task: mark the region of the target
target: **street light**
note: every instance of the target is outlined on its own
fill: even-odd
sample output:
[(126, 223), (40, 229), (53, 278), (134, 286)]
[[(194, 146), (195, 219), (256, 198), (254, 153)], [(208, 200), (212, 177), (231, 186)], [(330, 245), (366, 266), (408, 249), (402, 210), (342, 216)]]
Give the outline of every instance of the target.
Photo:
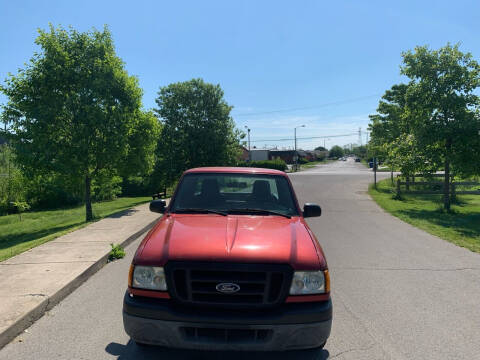
[(247, 128), (248, 136), (248, 155), (249, 161), (251, 161), (251, 157), (250, 140), (250, 131), (252, 130), (245, 125), (246, 130)]
[(297, 171), (298, 163), (297, 147), (296, 130), (298, 128), (305, 127), (305, 125), (299, 125), (301, 126), (294, 127), (294, 150), (295, 164), (294, 162), (295, 171)]

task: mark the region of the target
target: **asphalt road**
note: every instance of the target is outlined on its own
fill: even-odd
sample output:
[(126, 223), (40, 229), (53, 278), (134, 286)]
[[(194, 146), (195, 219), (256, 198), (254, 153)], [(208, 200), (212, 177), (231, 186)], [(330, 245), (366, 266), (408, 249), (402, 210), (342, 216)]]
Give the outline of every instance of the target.
[(179, 351), (154, 348), (143, 349), (130, 342), (123, 330), (121, 310), (129, 264), (140, 239), (127, 248), (127, 257), (106, 266), (10, 344), (0, 351), (0, 359), (222, 359), (227, 357), (233, 359), (384, 359), (480, 359), (480, 256), (422, 232), (386, 214), (365, 193), (372, 174), (360, 164), (348, 161), (316, 167), (291, 176), (300, 202), (318, 202), (323, 208), (323, 216), (308, 221), (325, 250), (332, 276), (334, 319), (332, 333), (325, 350), (279, 353), (232, 353)]

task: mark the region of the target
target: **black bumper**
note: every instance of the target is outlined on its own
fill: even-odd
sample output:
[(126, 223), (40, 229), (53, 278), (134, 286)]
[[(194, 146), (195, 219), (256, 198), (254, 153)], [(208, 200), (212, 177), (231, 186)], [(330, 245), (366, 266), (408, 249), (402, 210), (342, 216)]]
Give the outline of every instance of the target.
[(125, 330), (130, 337), (137, 342), (176, 348), (230, 350), (283, 350), (313, 348), (320, 346), (326, 341), (330, 333), (332, 320), (332, 301), (305, 303), (287, 303), (271, 309), (253, 310), (244, 311), (236, 310), (201, 308), (189, 308), (176, 304), (172, 300), (155, 299), (140, 297), (130, 297), (127, 292), (124, 297), (123, 316)]

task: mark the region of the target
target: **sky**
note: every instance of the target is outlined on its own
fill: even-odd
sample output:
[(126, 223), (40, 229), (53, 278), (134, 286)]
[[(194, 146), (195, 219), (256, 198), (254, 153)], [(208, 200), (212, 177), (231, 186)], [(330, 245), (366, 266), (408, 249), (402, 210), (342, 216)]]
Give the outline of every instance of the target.
[[(294, 127), (304, 125), (297, 129), (298, 146), (303, 149), (363, 142), (367, 140), (368, 115), (374, 113), (381, 95), (394, 84), (406, 80), (400, 75), (401, 53), (418, 45), (428, 45), (433, 49), (452, 43), (461, 42), (461, 50), (471, 52), (478, 61), (480, 54), (479, 20), (480, 1), (384, 1), (304, 1), (257, 0), (247, 1), (180, 1), (142, 1), (98, 0), (58, 1), (26, 0), (20, 1), (0, 0), (0, 82), (23, 66), (37, 49), (34, 43), (38, 29), (47, 29), (49, 24), (68, 26), (84, 31), (108, 25), (113, 37), (117, 53), (122, 59), (128, 72), (137, 77), (144, 92), (143, 105), (145, 109), (154, 108), (158, 89), (171, 83), (198, 78), (222, 86), (227, 102), (234, 107), (232, 114), (237, 127), (244, 130), (247, 125), (251, 130), (251, 147), (293, 148)], [(7, 99), (0, 95), (0, 105)]]

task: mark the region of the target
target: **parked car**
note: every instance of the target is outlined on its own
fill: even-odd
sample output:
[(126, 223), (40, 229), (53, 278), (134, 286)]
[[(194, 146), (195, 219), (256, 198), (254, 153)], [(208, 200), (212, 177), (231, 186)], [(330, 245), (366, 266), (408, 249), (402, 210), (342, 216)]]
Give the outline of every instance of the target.
[(163, 200), (151, 201), (150, 210), (164, 214), (139, 245), (129, 272), (128, 287), (124, 297), (123, 320), (126, 333), (139, 345), (151, 344), (177, 348), (229, 350), (286, 350), (323, 347), (329, 337), (332, 323), (332, 303), (330, 297), (330, 281), (326, 258), (318, 241), (304, 219), (321, 215), (321, 207), (307, 202), (301, 210), (289, 179), (284, 172), (268, 169), (216, 167), (191, 169), (184, 173), (168, 206)]
[(361, 162), (361, 159), (357, 157), (355, 158), (355, 162)]

